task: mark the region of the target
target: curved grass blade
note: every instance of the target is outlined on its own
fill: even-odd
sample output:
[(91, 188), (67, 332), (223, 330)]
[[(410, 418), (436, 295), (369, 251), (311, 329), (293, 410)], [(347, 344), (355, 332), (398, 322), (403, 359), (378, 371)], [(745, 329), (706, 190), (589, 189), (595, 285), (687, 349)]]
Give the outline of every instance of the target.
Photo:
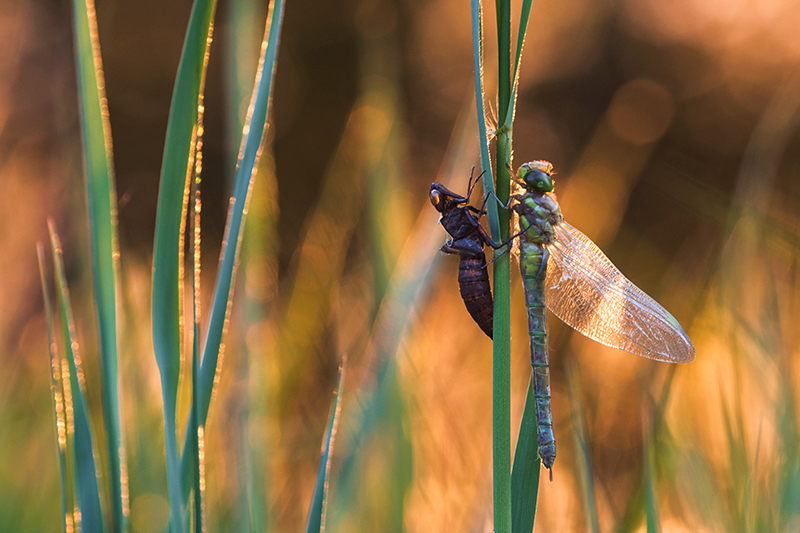
[(581, 392), (579, 384), (577, 367), (573, 360), (567, 366), (569, 388), (571, 403), (571, 417), (576, 449), (576, 457), (578, 465), (578, 475), (583, 491), (587, 529), (595, 533), (600, 532), (596, 501), (594, 478), (587, 436), (585, 415), (581, 398)]
[[(265, 36), (262, 42), (260, 59), (242, 139), (219, 265), (203, 346), (199, 388), (200, 400), (198, 425), (205, 425), (216, 375), (219, 369), (219, 359), (223, 349), (223, 337), (233, 295), (235, 271), (242, 238), (242, 230), (249, 197), (258, 164), (269, 115), (280, 33), (283, 16), (283, 0), (274, 0), (266, 23)], [(187, 501), (191, 480), (192, 462), (188, 453), (190, 443), (187, 431), (181, 463), (181, 482), (184, 493), (183, 501)]]
[(502, 123), (502, 125), (508, 128), (512, 126), (515, 113), (518, 90), (519, 70), (522, 52), (527, 31), (527, 27), (530, 15), (532, 0), (524, 0), (523, 2), (517, 39), (517, 44), (514, 67), (513, 81), (510, 96), (510, 105)]
[(112, 530), (116, 532), (128, 531), (128, 484), (125, 451), (121, 418), (117, 344), (116, 305), (116, 284), (119, 254), (117, 232), (117, 201), (113, 170), (113, 152), (94, 4), (93, 0), (73, 0), (73, 12), (78, 89), (79, 96), (91, 246), (94, 293), (99, 328), (103, 410), (110, 478)]
[(346, 366), (346, 357), (344, 355), (340, 366), (338, 383), (330, 416), (323, 444), (314, 492), (310, 505), (306, 529), (307, 533), (318, 532), (325, 532), (325, 520), (327, 512), (328, 478), (330, 472), (332, 452), (341, 410), (341, 398)]
[[(359, 392), (359, 404), (364, 406), (348, 440), (349, 449), (353, 450), (342, 462), (336, 492), (333, 496), (330, 517), (332, 527), (344, 522), (346, 516), (359, 516), (352, 509), (363, 502), (355, 495), (360, 487), (359, 482), (370, 439), (382, 427), (401, 427), (406, 415), (406, 406), (398, 390), (397, 363), (396, 354), (405, 340), (414, 315), (413, 310), (421, 297), (429, 292), (440, 256), (435, 252), (441, 244), (441, 236), (429, 230), (436, 224), (435, 211), (423, 206), (418, 215), (395, 267), (371, 328), (370, 342), (364, 353), (375, 354), (370, 388)], [(411, 478), (405, 474), (410, 471), (410, 445), (402, 432), (396, 432), (393, 440), (398, 459), (396, 470), (398, 475), (385, 495), (396, 514), (402, 514), (404, 498), (411, 484)], [(437, 181), (445, 181), (443, 176), (463, 176), (467, 169), (462, 167), (462, 162), (475, 156), (469, 140), (466, 124), (463, 131), (452, 137), (459, 140), (447, 149), (448, 161)], [(394, 529), (385, 527), (388, 531), (402, 530), (401, 526)]]
[[(242, 296), (236, 299), (232, 313), (237, 314), (243, 319), (236, 328), (240, 350), (237, 359), (235, 380), (250, 384), (261, 381), (250, 377), (263, 375), (264, 356), (269, 348), (249, 346), (246, 341), (247, 332), (267, 316), (271, 300), (266, 302), (241, 289), (258, 280), (266, 286), (268, 276), (277, 269), (275, 226), (277, 215), (277, 187), (268, 149), (259, 162), (259, 179), (254, 183), (248, 207), (249, 223), (245, 225), (235, 291)], [(238, 0), (224, 5), (230, 26), (225, 48), (226, 126), (226, 168), (235, 169), (247, 108), (257, 68), (263, 31), (261, 21), (266, 19), (267, 5), (257, 0)], [(269, 403), (262, 400), (263, 388), (259, 385), (250, 385), (237, 391), (240, 397), (239, 408), (230, 415), (237, 421), (229, 446), (236, 450), (237, 463), (229, 466), (245, 474), (239, 477), (235, 500), (231, 531), (267, 531), (268, 509), (263, 503), (268, 501), (268, 487), (272, 484), (263, 481), (268, 457), (266, 435), (254, 436), (250, 431), (251, 423), (266, 415)], [(226, 180), (233, 186), (234, 174), (226, 172)]]
[(51, 219), (48, 223), (50, 234), (60, 312), (59, 320), (65, 346), (65, 353), (69, 366), (69, 379), (72, 396), (74, 423), (74, 479), (81, 520), (82, 531), (101, 532), (106, 531), (100, 503), (97, 472), (94, 457), (94, 449), (91, 423), (85, 398), (84, 377), (79, 354), (77, 350), (78, 346), (68, 289), (63, 264), (61, 244)]
[[(656, 477), (657, 474), (655, 461), (656, 461), (652, 435), (645, 434), (644, 438), (645, 442), (644, 449), (644, 510), (647, 533), (657, 533), (662, 530), (659, 525), (658, 511), (655, 491)], [(644, 428), (648, 428), (647, 423)]]
[[(343, 461), (332, 508), (331, 521), (333, 530), (379, 531), (403, 531), (403, 519), (406, 496), (411, 487), (413, 466), (411, 456), (411, 443), (403, 429), (408, 423), (408, 408), (402, 394), (398, 373), (397, 360), (390, 358), (382, 360), (375, 376), (375, 388), (368, 392), (369, 396), (359, 399), (359, 404), (364, 405), (358, 425), (348, 440), (352, 451)], [(381, 487), (382, 515), (379, 527), (363, 519), (370, 516), (369, 507), (374, 504), (374, 498), (365, 495), (364, 484), (368, 485), (370, 489), (375, 486), (369, 479), (369, 465), (375, 465), (375, 437), (380, 437), (380, 454), (385, 466), (384, 477), (392, 482)]]
[[(192, 310), (193, 323), (192, 346), (192, 409), (190, 415), (190, 432), (187, 436), (192, 435), (192, 459), (194, 466), (194, 532), (203, 533), (204, 529), (204, 492), (205, 485), (204, 466), (204, 425), (200, 423), (199, 409), (201, 396), (200, 383), (200, 330), (201, 304), (200, 300), (201, 288), (201, 194), (200, 190), (202, 157), (198, 156), (194, 179), (192, 181), (192, 216), (191, 233), (193, 237), (192, 250), (193, 254), (192, 269), (193, 276), (192, 291)], [(202, 117), (199, 117), (199, 128), (202, 129)], [(198, 141), (198, 154), (202, 143)]]
[(187, 183), (193, 169), (195, 144), (212, 28), (212, 21), (216, 5), (216, 0), (196, 0), (193, 6), (173, 92), (162, 164), (154, 247), (152, 312), (154, 349), (161, 377), (164, 411), (167, 475), (172, 531), (182, 533), (185, 529), (182, 510), (183, 502), (176, 430), (176, 402), (180, 370), (182, 323), (181, 294), (183, 232), (188, 191)]
[[(484, 196), (488, 197), (495, 192), (491, 161), (489, 150), (489, 136), (487, 130), (484, 102), (485, 98), (483, 83), (483, 24), (482, 5), (480, 0), (471, 0), (472, 34), (475, 81), (475, 94), (480, 141), (481, 167), (484, 174), (483, 182), (484, 188)], [(500, 228), (498, 216), (498, 208), (495, 202), (487, 202), (486, 207), (491, 236), (496, 242), (500, 242)]]
[(37, 243), (37, 251), (47, 326), (51, 373), (51, 399), (55, 426), (56, 444), (57, 451), (62, 514), (62, 529), (65, 533), (72, 529), (72, 523), (71, 510), (73, 506), (74, 495), (67, 481), (67, 426), (66, 422), (61, 370), (61, 361), (57, 351), (53, 312), (51, 306), (51, 296), (48, 288), (44, 252), (44, 248), (41, 243)]
[[(645, 446), (651, 447), (651, 454), (654, 460), (659, 460), (659, 456), (676, 453), (677, 446), (671, 439), (668, 428), (664, 419), (667, 403), (670, 398), (674, 378), (678, 365), (670, 365), (667, 371), (665, 380), (657, 402), (654, 402), (644, 425), (645, 431)], [(649, 511), (645, 508), (649, 504), (647, 491), (653, 487), (647, 487), (651, 482), (647, 477), (653, 474), (654, 470), (649, 470), (651, 466), (646, 455), (641, 471), (636, 473), (641, 481), (635, 491), (629, 498), (626, 506), (617, 522), (617, 531), (631, 531), (641, 528), (642, 513), (646, 514), (645, 519), (649, 519)], [(661, 462), (674, 463), (674, 459), (661, 460)], [(697, 484), (696, 490), (700, 488), (701, 484)]]
[(515, 452), (511, 476), (512, 514), (512, 533), (530, 533), (533, 529), (537, 505), (541, 466), (541, 461), (538, 451), (539, 447), (537, 433), (536, 403), (533, 393), (533, 379), (530, 379)]

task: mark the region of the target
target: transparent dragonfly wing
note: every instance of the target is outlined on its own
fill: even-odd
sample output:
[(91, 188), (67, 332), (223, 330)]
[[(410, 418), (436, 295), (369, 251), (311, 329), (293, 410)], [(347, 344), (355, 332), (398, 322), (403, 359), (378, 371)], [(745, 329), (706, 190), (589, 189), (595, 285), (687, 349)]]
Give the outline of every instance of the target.
[(689, 362), (695, 359), (695, 348), (685, 331), (670, 313), (626, 278), (588, 237), (564, 221), (555, 226), (555, 241), (547, 246), (549, 253), (545, 285), (545, 302), (547, 307), (564, 322), (586, 336), (605, 345), (658, 361), (681, 363)]

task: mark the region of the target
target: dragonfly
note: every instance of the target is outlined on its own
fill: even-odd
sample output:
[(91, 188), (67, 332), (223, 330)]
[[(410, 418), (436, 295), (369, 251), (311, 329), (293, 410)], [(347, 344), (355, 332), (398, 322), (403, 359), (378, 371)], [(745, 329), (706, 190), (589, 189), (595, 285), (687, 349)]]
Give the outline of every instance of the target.
[(541, 463), (551, 471), (557, 453), (552, 418), (546, 308), (575, 330), (592, 339), (605, 345), (658, 361), (677, 363), (688, 363), (695, 359), (695, 349), (691, 340), (675, 318), (663, 307), (626, 278), (591, 240), (564, 220), (553, 190), (553, 167), (548, 161), (534, 161), (520, 165), (515, 180), (522, 188), (519, 194), (511, 195), (509, 204), (519, 218), (519, 264), (524, 289), (529, 328), (533, 389), (537, 413), (537, 434)]
[(439, 250), (443, 252), (460, 256), (458, 281), (460, 292), (466, 308), (473, 319), (487, 336), (493, 338), (493, 302), (487, 269), (487, 264), (484, 248), (487, 244), (498, 250), (501, 246), (495, 243), (480, 224), (480, 218), (485, 212), (483, 208), (479, 209), (469, 204), (469, 199), (474, 188), (480, 180), (480, 175), (473, 184), (471, 174), (466, 198), (451, 191), (437, 181), (431, 184), (429, 195), (432, 204), (440, 214), (440, 223), (451, 237)]

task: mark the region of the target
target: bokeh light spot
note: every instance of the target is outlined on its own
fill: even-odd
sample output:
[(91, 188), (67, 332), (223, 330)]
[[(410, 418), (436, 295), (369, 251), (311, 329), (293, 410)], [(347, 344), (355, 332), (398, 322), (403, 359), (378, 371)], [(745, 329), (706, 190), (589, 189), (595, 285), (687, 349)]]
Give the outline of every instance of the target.
[(622, 139), (636, 145), (644, 145), (658, 140), (666, 131), (673, 119), (675, 112), (675, 105), (673, 99), (668, 90), (661, 85), (653, 81), (645, 79), (636, 79), (625, 84), (618, 89), (613, 98), (608, 111), (609, 124), (616, 135)]

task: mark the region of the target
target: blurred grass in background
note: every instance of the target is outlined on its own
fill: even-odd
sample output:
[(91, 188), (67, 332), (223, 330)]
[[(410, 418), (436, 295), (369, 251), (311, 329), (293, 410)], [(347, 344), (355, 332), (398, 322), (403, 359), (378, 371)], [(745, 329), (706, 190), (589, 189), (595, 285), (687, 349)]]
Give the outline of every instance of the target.
[[(559, 452), (553, 483), (541, 482), (536, 530), (639, 530), (658, 523), (663, 531), (787, 530), (797, 527), (800, 508), (800, 433), (797, 412), (800, 215), (800, 10), (789, 0), (742, 3), (534, 1), (514, 130), (516, 160), (549, 159), (558, 171), (556, 189), (565, 217), (599, 244), (628, 277), (675, 314), (697, 345), (697, 361), (676, 369), (599, 346), (551, 318), (554, 413)], [(253, 193), (225, 360), (206, 430), (208, 530), (299, 531), (305, 523), (341, 355), (349, 355), (340, 426), (333, 457), (328, 526), (330, 531), (487, 531), (491, 529), (491, 344), (471, 321), (457, 293), (457, 262), (436, 252), (445, 236), (426, 194), (434, 179), (462, 192), (476, 157), (469, 9), (460, 2), (296, 2), (287, 3), (275, 91), (272, 127)], [(58, 457), (54, 452), (47, 334), (36, 266), (35, 241), (47, 241), (46, 216), (53, 215), (61, 235), (94, 427), (101, 428), (97, 332), (94, 323), (69, 3), (19, 1), (0, 10), (0, 223), (0, 358), (0, 531), (35, 531), (59, 528)], [(159, 169), (170, 95), (190, 5), (153, 2), (99, 2), (97, 11), (114, 143), (120, 211), (120, 368), (133, 532), (161, 531), (168, 520), (159, 379), (150, 341), (150, 270)], [(204, 287), (212, 287), (239, 135), (261, 30), (241, 29), (266, 8), (252, 3), (242, 14), (221, 2), (210, 60), (204, 116)], [(512, 276), (513, 427), (517, 428), (530, 372), (521, 284)], [(188, 389), (178, 406), (181, 420), (189, 405)]]

